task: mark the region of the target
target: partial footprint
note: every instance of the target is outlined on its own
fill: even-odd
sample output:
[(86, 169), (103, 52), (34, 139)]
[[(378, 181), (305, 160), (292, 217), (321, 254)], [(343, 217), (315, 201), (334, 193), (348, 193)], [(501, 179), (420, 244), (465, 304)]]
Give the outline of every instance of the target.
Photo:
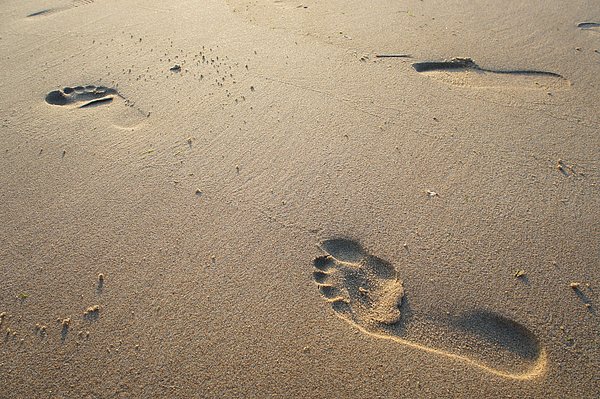
[(589, 30), (593, 31), (600, 32), (600, 23), (592, 22), (582, 22), (577, 25), (577, 27), (583, 30)]
[(363, 256), (362, 250), (358, 244), (345, 240), (330, 240), (323, 243), (323, 249), (331, 255), (317, 258), (314, 263), (316, 270), (313, 275), (319, 286), (320, 291), (328, 300), (339, 314), (355, 323), (370, 326), (376, 326), (381, 323), (388, 324), (393, 324), (399, 321), (401, 315), (399, 307), (403, 296), (403, 286), (393, 267), (382, 260), (371, 256)]
[(94, 2), (94, 0), (73, 0), (68, 4), (51, 8), (40, 10), (27, 15), (28, 18), (33, 17), (45, 16), (56, 13), (61, 11), (65, 11), (69, 9), (85, 5), (90, 4)]
[(58, 106), (70, 109), (77, 109), (90, 108), (98, 106), (107, 106), (111, 104), (113, 100), (118, 99), (120, 103), (112, 113), (112, 119), (116, 126), (122, 128), (130, 128), (135, 126), (145, 119), (145, 113), (137, 108), (133, 107), (129, 103), (116, 89), (103, 86), (88, 85), (84, 86), (66, 87), (62, 89), (50, 91), (45, 98), (46, 103), (54, 106)]
[[(410, 321), (406, 320), (402, 310), (404, 290), (396, 269), (389, 263), (368, 253), (356, 242), (345, 239), (333, 239), (322, 242), (321, 249), (328, 254), (314, 259), (313, 277), (321, 294), (332, 307), (336, 315), (366, 334), (465, 362), (499, 376), (515, 379), (532, 379), (543, 373), (546, 367), (546, 354), (535, 336), (525, 327), (514, 321), (495, 313), (482, 310), (467, 311), (457, 315), (410, 315)], [(416, 324), (420, 328), (410, 329), (408, 324)]]
[(556, 90), (568, 88), (571, 84), (568, 80), (559, 74), (545, 71), (529, 70), (503, 70), (487, 69), (479, 66), (470, 58), (454, 58), (447, 61), (425, 62), (420, 62), (412, 64), (413, 68), (418, 72), (429, 75), (445, 83), (460, 86), (464, 86), (486, 88), (508, 88), (529, 89)]

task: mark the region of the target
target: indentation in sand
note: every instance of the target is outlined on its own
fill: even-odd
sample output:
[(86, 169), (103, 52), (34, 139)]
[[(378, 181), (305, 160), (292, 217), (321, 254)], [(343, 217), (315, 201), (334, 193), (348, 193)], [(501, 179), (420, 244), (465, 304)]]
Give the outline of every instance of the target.
[(577, 25), (577, 27), (583, 30), (588, 30), (598, 32), (600, 32), (600, 23), (596, 22), (582, 22)]
[(44, 9), (31, 13), (26, 16), (28, 18), (35, 17), (46, 16), (71, 9), (77, 7), (93, 3), (95, 0), (72, 0), (69, 4), (65, 5), (48, 8)]
[(83, 109), (99, 107), (106, 108), (110, 108), (111, 103), (116, 99), (120, 104), (111, 113), (112, 119), (116, 127), (123, 128), (130, 128), (139, 124), (147, 115), (137, 108), (133, 107), (116, 89), (103, 86), (87, 85), (85, 86), (81, 85), (72, 87), (68, 86), (61, 89), (51, 91), (46, 95), (45, 100), (47, 104), (68, 109)]
[(505, 88), (551, 90), (558, 90), (565, 89), (571, 86), (571, 82), (559, 74), (553, 72), (534, 70), (505, 70), (484, 68), (475, 63), (471, 58), (455, 58), (446, 61), (418, 62), (411, 65), (418, 72), (424, 74), (448, 84), (459, 86), (486, 88)]
[[(320, 247), (327, 254), (314, 259), (313, 278), (326, 302), (330, 303), (336, 315), (364, 333), (375, 337), (394, 341), (400, 344), (450, 358), (462, 361), (496, 375), (507, 378), (525, 380), (537, 377), (544, 373), (547, 363), (546, 352), (540, 345), (534, 334), (522, 325), (497, 313), (479, 309), (463, 312), (457, 317), (441, 318), (438, 323), (439, 331), (428, 331), (433, 336), (451, 336), (456, 339), (442, 342), (434, 346), (413, 340), (406, 336), (406, 326), (401, 323), (404, 292), (403, 283), (394, 267), (389, 263), (366, 252), (357, 242), (346, 239), (331, 239), (323, 242)], [(472, 347), (482, 349), (481, 356), (458, 347), (451, 346), (456, 342), (472, 342)], [(485, 360), (484, 355), (491, 351), (498, 354), (494, 359)], [(507, 362), (496, 362), (503, 357), (507, 358)]]
[(54, 90), (48, 93), (45, 99), (48, 104), (62, 106), (81, 108), (84, 108), (95, 104), (110, 103), (115, 96), (120, 96), (116, 89), (100, 86), (88, 85), (86, 86), (66, 87), (61, 90)]

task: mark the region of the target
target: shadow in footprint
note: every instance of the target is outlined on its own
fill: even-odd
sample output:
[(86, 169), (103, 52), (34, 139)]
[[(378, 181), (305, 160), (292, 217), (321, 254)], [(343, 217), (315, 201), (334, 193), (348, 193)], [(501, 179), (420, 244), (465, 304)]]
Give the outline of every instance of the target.
[(107, 104), (112, 102), (114, 98), (108, 97), (104, 98), (102, 98), (94, 100), (92, 100), (85, 104), (79, 107), (80, 108), (90, 108), (98, 106), (103, 104)]
[(520, 358), (531, 361), (536, 359), (539, 355), (540, 344), (535, 335), (524, 326), (516, 322), (501, 315), (484, 310), (474, 310), (464, 314), (457, 319), (449, 320), (450, 325), (462, 331), (477, 335), (479, 339), (486, 342), (490, 345), (499, 347), (514, 354)]
[(463, 312), (456, 316), (425, 315), (419, 318), (431, 336), (440, 337), (437, 343), (412, 337), (409, 328), (418, 315), (414, 314), (404, 293), (403, 283), (400, 279), (396, 269), (388, 262), (365, 251), (358, 242), (346, 239), (333, 239), (322, 242), (321, 249), (328, 254), (314, 259), (313, 278), (321, 294), (339, 317), (365, 333), (379, 338), (392, 340), (401, 344), (465, 362), (502, 377), (518, 379), (531, 379), (541, 374), (546, 368), (546, 356), (535, 335), (524, 326), (499, 314), (484, 310), (474, 310)]
[(321, 245), (323, 250), (335, 259), (340, 260), (346, 262), (359, 262), (363, 257), (363, 251), (361, 247), (358, 243), (345, 239), (334, 239), (325, 241)]
[(582, 22), (577, 25), (577, 27), (583, 30), (590, 30), (600, 32), (600, 23), (594, 22)]

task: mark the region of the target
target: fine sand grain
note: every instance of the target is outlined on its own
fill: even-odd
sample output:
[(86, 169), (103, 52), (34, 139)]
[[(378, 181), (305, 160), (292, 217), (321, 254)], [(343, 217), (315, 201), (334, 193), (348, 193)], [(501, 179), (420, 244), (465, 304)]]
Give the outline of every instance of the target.
[(0, 140), (0, 398), (219, 398), (223, 397), (364, 398), (596, 398), (600, 396), (600, 324), (597, 311), (600, 270), (600, 4), (596, 1), (361, 1), (215, 0), (169, 2), (154, 0), (6, 0), (0, 6), (1, 111)]

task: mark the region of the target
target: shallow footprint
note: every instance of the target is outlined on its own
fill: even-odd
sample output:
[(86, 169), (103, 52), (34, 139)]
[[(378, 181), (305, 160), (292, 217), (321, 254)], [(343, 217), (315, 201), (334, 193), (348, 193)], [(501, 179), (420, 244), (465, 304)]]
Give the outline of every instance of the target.
[(500, 70), (484, 68), (475, 63), (471, 58), (455, 58), (446, 61), (418, 62), (411, 65), (418, 72), (432, 77), (445, 83), (460, 86), (478, 88), (500, 88), (550, 90), (558, 90), (565, 89), (571, 86), (571, 82), (559, 74), (553, 72), (532, 70)]
[(313, 278), (321, 294), (339, 317), (365, 333), (379, 338), (392, 340), (401, 344), (465, 362), (499, 376), (516, 379), (532, 379), (543, 373), (546, 365), (546, 354), (535, 336), (525, 327), (514, 321), (495, 313), (482, 310), (466, 311), (458, 315), (426, 316), (419, 319), (419, 330), (426, 332), (426, 337), (410, 332), (406, 325), (407, 321), (402, 318), (402, 306), (404, 294), (403, 284), (393, 266), (389, 263), (366, 252), (357, 242), (345, 239), (333, 239), (322, 242), (321, 249), (328, 254), (314, 259)]
[(90, 4), (94, 2), (94, 0), (73, 0), (67, 5), (44, 9), (28, 14), (26, 17), (30, 18), (35, 17), (45, 16), (68, 10), (69, 9), (78, 7), (83, 5)]
[(114, 111), (112, 116), (116, 127), (123, 128), (130, 128), (140, 123), (144, 118), (144, 113), (140, 110), (129, 105), (128, 102), (116, 89), (103, 86), (88, 85), (84, 86), (66, 87), (62, 89), (50, 91), (45, 98), (46, 103), (53, 106), (58, 106), (70, 109), (81, 109), (102, 106), (111, 104), (114, 99), (119, 99), (122, 104)]

